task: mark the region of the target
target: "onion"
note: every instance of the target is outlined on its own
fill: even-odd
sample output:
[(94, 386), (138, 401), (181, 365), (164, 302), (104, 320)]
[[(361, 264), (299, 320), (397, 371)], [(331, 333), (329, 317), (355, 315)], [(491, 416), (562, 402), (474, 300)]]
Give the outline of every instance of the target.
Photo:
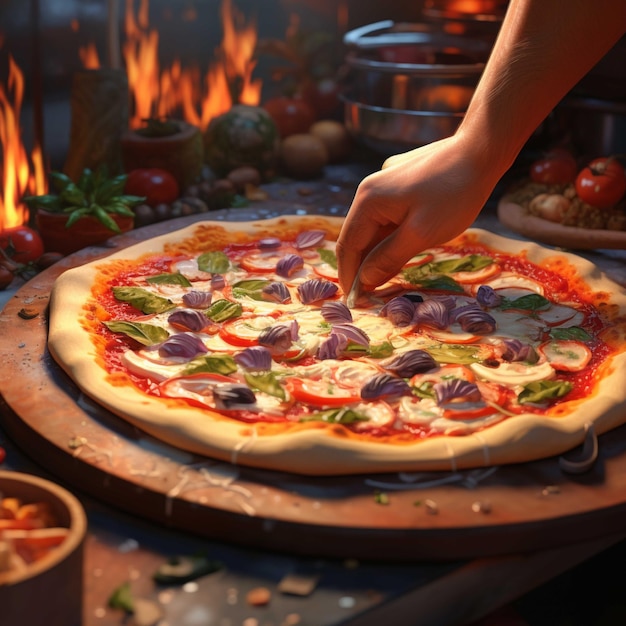
[(169, 315), (168, 319), (168, 323), (177, 328), (187, 331), (191, 331), (198, 332), (205, 328), (211, 321), (201, 312), (193, 309), (187, 310), (178, 310)]
[(316, 356), (319, 360), (334, 359), (338, 359), (343, 355), (344, 351), (348, 344), (348, 340), (346, 336), (342, 334), (332, 334), (319, 345)]
[(400, 396), (410, 394), (411, 390), (408, 384), (402, 379), (388, 374), (383, 373), (376, 374), (365, 383), (361, 389), (361, 398), (366, 399), (374, 399), (391, 396)]
[(309, 230), (299, 233), (296, 238), (295, 245), (296, 249), (302, 249), (309, 248), (320, 245), (324, 241), (326, 234), (323, 230)]
[(383, 317), (387, 317), (395, 326), (402, 327), (410, 325), (412, 323), (415, 312), (415, 304), (407, 298), (402, 296), (398, 296), (388, 301), (382, 308), (379, 314)]
[(246, 370), (253, 371), (268, 371), (271, 369), (272, 361), (271, 351), (267, 347), (261, 346), (254, 346), (245, 349), (234, 356), (235, 362), (241, 367)]
[(539, 357), (533, 346), (525, 343), (518, 339), (512, 338), (503, 339), (503, 343), (505, 348), (501, 355), (502, 359), (508, 362), (520, 361), (533, 364), (538, 361)]
[(303, 268), (304, 264), (303, 258), (299, 255), (290, 253), (280, 258), (276, 266), (276, 273), (285, 278), (292, 276), (295, 272)]
[(493, 332), (496, 328), (496, 320), (488, 313), (475, 304), (471, 304), (461, 307), (454, 311), (454, 317), (464, 331), (474, 334), (483, 335)]
[(276, 237), (267, 237), (260, 239), (257, 243), (257, 247), (261, 250), (272, 250), (281, 247), (281, 240)]
[(191, 333), (179, 333), (171, 336), (159, 345), (158, 350), (158, 354), (162, 357), (169, 357), (173, 356), (186, 358), (190, 359), (201, 354), (208, 352), (208, 350), (202, 341), (195, 335)]
[(451, 308), (449, 305), (452, 299), (434, 299), (432, 298), (415, 304), (415, 320), (418, 324), (422, 324), (440, 329), (444, 329), (448, 327), (451, 322)]
[(193, 290), (184, 294), (182, 298), (183, 303), (188, 307), (192, 309), (199, 309), (208, 308), (212, 301), (212, 292)]
[(291, 300), (291, 295), (288, 288), (283, 282), (274, 281), (262, 287), (262, 296), (263, 300), (284, 304)]
[(224, 288), (226, 283), (224, 276), (220, 274), (214, 274), (211, 278), (211, 288), (215, 290), (220, 290)]
[(342, 335), (346, 337), (348, 341), (365, 347), (369, 347), (370, 340), (368, 335), (362, 330), (353, 324), (345, 323), (335, 324), (331, 330), (331, 335)]
[(476, 384), (459, 378), (455, 378), (439, 382), (434, 384), (433, 388), (438, 404), (445, 404), (454, 400), (463, 400), (471, 402), (476, 402), (482, 399), (480, 392)]
[(490, 286), (486, 285), (481, 285), (478, 289), (476, 295), (476, 299), (479, 304), (486, 307), (491, 308), (496, 307), (500, 305), (502, 301), (502, 297)]
[(338, 301), (330, 301), (324, 303), (321, 308), (321, 314), (325, 321), (332, 324), (349, 322), (348, 323), (353, 321), (352, 313), (345, 303)]
[(292, 344), (298, 337), (298, 326), (295, 320), (288, 324), (277, 324), (265, 329), (259, 334), (258, 341), (260, 345), (268, 348), (273, 354), (277, 353), (280, 354), (285, 352), (290, 348)]
[(322, 279), (309, 279), (296, 288), (303, 304), (309, 304), (317, 301), (329, 299), (337, 293), (338, 289), (337, 285), (329, 281)]
[(415, 349), (403, 353), (399, 355), (383, 365), (384, 368), (403, 378), (410, 378), (416, 374), (425, 372), (438, 366), (438, 364), (428, 352), (419, 349)]

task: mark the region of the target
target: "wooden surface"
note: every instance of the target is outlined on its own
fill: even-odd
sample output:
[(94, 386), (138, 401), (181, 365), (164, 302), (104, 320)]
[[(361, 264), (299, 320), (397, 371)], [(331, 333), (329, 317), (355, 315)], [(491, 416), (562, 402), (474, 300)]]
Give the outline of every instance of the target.
[[(600, 437), (600, 459), (592, 471), (575, 477), (561, 473), (556, 459), (500, 468), (485, 476), (483, 469), (453, 474), (426, 474), (409, 484), (396, 475), (314, 478), (242, 468), (181, 452), (145, 435), (83, 397), (47, 353), (46, 344), (48, 296), (53, 280), (65, 269), (107, 254), (111, 249), (89, 248), (69, 257), (31, 280), (10, 299), (0, 316), (0, 388), (4, 426), (9, 435), (30, 456), (37, 459), (57, 477), (115, 507), (143, 517), (159, 525), (248, 546), (295, 554), (404, 561), (468, 559), (566, 546), (626, 531), (626, 427)], [(189, 223), (199, 216), (154, 225), (111, 240), (118, 248)], [(383, 505), (376, 501), (377, 490), (389, 495), (389, 504)], [(22, 308), (37, 314), (30, 320), (19, 316)], [(431, 486), (431, 481), (443, 478), (449, 483)], [(238, 217), (248, 219), (244, 211)]]

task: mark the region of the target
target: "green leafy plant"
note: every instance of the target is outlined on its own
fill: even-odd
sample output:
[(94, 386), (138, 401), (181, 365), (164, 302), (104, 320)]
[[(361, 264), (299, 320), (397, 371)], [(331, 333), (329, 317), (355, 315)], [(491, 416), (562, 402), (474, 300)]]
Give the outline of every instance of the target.
[(94, 217), (110, 230), (116, 233), (121, 233), (120, 228), (113, 218), (114, 214), (130, 217), (134, 217), (133, 207), (143, 202), (146, 198), (137, 196), (123, 194), (127, 178), (125, 174), (109, 178), (105, 170), (101, 169), (95, 172), (85, 168), (80, 178), (76, 183), (62, 172), (54, 171), (50, 173), (51, 185), (57, 193), (23, 197), (23, 202), (30, 208), (35, 210), (41, 208), (49, 212), (67, 214), (66, 228), (70, 227), (83, 217), (88, 216)]

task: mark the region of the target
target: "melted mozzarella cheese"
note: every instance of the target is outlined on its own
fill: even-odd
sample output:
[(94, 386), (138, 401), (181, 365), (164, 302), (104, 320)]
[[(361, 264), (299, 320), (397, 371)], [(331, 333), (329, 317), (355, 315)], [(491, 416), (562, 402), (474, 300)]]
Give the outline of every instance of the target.
[(520, 362), (513, 362), (509, 363), (503, 362), (497, 367), (488, 367), (479, 363), (474, 363), (469, 366), (479, 378), (504, 385), (510, 387), (523, 386), (532, 382), (537, 382), (543, 380), (549, 380), (555, 376), (555, 372), (551, 365), (546, 362), (530, 365)]

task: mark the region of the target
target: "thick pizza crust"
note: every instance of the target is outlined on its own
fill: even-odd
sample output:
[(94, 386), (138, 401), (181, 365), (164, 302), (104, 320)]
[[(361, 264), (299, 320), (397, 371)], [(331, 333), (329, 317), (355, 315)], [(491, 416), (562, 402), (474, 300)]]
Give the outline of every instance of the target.
[[(102, 260), (69, 270), (57, 278), (51, 297), (49, 347), (54, 358), (85, 393), (112, 412), (153, 436), (183, 449), (229, 462), (269, 469), (312, 475), (323, 475), (402, 471), (445, 471), (530, 461), (564, 453), (583, 442), (588, 425), (592, 424), (597, 434), (602, 434), (626, 422), (626, 290), (611, 281), (594, 265), (574, 255), (548, 250), (536, 244), (511, 240), (479, 229), (469, 229), (466, 234), (491, 247), (510, 254), (523, 254), (534, 263), (545, 264), (565, 261), (593, 291), (606, 293), (606, 309), (619, 328), (617, 353), (612, 359), (611, 366), (593, 396), (580, 403), (566, 417), (546, 417), (530, 414), (516, 416), (477, 433), (464, 436), (432, 438), (409, 444), (375, 442), (347, 436), (341, 426), (326, 426), (268, 435), (260, 433), (261, 428), (229, 420), (205, 410), (184, 407), (173, 410), (161, 401), (129, 386), (111, 386), (107, 373), (99, 363), (91, 336), (77, 321), (82, 317)], [(144, 255), (162, 252), (163, 248), (191, 237), (198, 228), (222, 228), (231, 233), (283, 232), (285, 228), (307, 229), (311, 227), (310, 219), (293, 216), (258, 222), (236, 222), (202, 223), (134, 245), (110, 256), (105, 261), (139, 258)], [(325, 224), (335, 234), (341, 226), (341, 218), (316, 218), (316, 228)]]

